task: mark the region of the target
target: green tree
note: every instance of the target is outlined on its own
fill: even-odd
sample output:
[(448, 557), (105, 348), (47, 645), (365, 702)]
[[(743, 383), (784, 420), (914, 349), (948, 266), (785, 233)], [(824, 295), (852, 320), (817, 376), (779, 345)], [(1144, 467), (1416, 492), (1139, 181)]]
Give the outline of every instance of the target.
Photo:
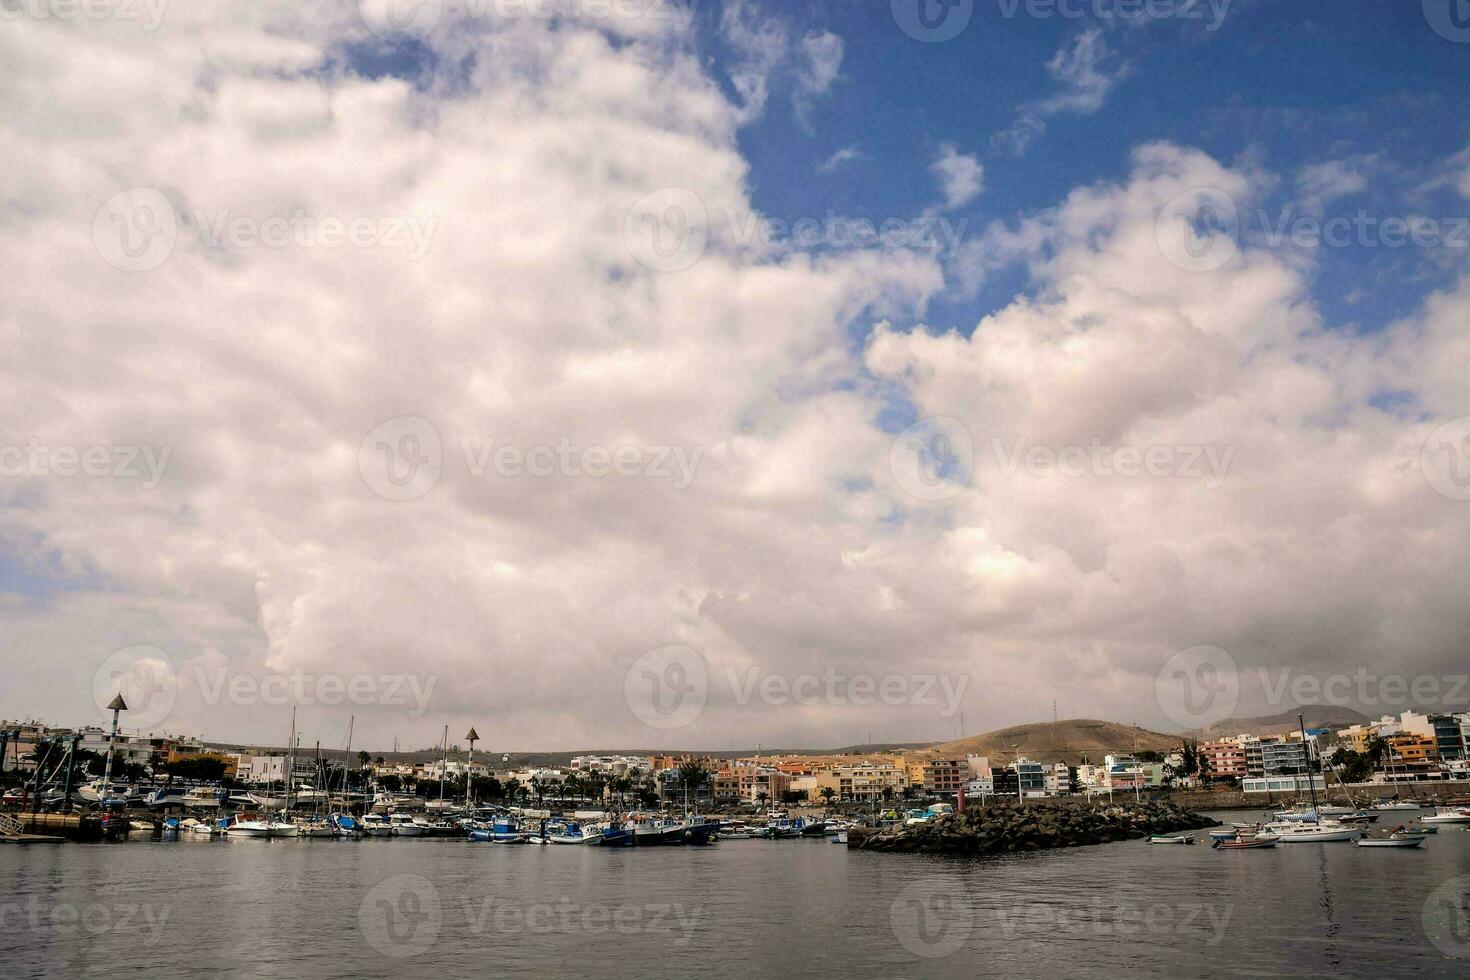
[(709, 783), (713, 774), (702, 762), (692, 760), (683, 763), (679, 766), (676, 776), (676, 782), (685, 788), (690, 795), (698, 802), (699, 790)]
[(825, 786), (817, 793), (823, 800), (827, 807), (831, 806), (833, 797), (837, 795), (835, 790), (829, 786)]

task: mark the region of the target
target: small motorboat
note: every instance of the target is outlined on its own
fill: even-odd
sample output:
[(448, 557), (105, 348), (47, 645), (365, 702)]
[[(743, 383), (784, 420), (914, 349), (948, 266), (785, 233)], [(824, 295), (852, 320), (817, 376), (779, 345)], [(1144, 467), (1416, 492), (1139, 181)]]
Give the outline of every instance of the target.
[(842, 844), (848, 844), (848, 830), (843, 829), (840, 830), (831, 838), (833, 843)]
[(1145, 840), (1149, 844), (1194, 844), (1195, 840), (1193, 835), (1152, 835)]
[(1423, 824), (1461, 824), (1470, 823), (1470, 808), (1462, 807), (1439, 807), (1434, 814), (1428, 815), (1420, 818)]
[(1231, 827), (1229, 828), (1222, 828), (1212, 829), (1208, 831), (1208, 836), (1213, 840), (1234, 840), (1238, 838), (1242, 832), (1239, 828)]
[(1377, 811), (1418, 811), (1420, 808), (1417, 803), (1404, 801), (1383, 801), (1371, 805), (1369, 809)]
[(390, 835), (397, 837), (417, 837), (426, 835), (428, 829), (426, 824), (419, 823), (411, 814), (395, 812), (389, 816)]
[(1215, 849), (1251, 849), (1274, 848), (1280, 841), (1279, 836), (1268, 834), (1246, 837), (1242, 837), (1232, 840), (1215, 840), (1211, 846)]
[(1415, 848), (1421, 846), (1424, 840), (1423, 835), (1403, 835), (1395, 834), (1386, 838), (1364, 837), (1356, 841), (1356, 845), (1360, 847), (1382, 847)]

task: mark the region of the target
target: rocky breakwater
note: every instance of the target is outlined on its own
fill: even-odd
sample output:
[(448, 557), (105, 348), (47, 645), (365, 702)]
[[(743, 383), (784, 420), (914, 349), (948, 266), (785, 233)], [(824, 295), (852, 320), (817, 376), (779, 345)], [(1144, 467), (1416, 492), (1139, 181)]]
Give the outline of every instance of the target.
[(857, 847), (864, 850), (915, 853), (941, 853), (963, 855), (981, 855), (1080, 846), (1142, 838), (1151, 835), (1217, 826), (1219, 822), (1168, 802), (1107, 803), (1099, 802), (1045, 801), (1022, 805), (1012, 802), (969, 807), (963, 812), (936, 817), (925, 823), (901, 826), (867, 837)]

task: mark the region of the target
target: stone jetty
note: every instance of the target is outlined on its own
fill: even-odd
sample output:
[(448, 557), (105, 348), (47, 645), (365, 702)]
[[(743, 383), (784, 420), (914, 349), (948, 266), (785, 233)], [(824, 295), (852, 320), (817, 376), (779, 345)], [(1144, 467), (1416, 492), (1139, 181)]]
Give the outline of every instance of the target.
[(1152, 835), (1217, 826), (1219, 822), (1168, 802), (1109, 803), (1105, 801), (1040, 801), (1023, 805), (1007, 802), (967, 807), (965, 811), (936, 817), (925, 823), (903, 826), (866, 836), (854, 848), (875, 851), (980, 855), (1080, 846), (1143, 838)]

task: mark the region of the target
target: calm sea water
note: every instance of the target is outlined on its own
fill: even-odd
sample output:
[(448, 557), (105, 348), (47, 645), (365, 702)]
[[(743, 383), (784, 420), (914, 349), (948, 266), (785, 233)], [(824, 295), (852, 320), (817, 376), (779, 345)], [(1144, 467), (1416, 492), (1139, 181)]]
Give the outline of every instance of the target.
[(822, 841), (727, 841), (708, 848), (513, 847), (445, 840), (194, 840), (0, 849), (0, 973), (7, 977), (430, 977), (483, 976), (564, 978), (837, 977), (850, 978), (1030, 976), (1098, 977), (1383, 976), (1463, 977), (1470, 973), (1470, 832), (1446, 826), (1418, 851), (1359, 849), (1349, 844), (1299, 844), (1248, 853), (1124, 843), (995, 859), (964, 860), (866, 854)]

